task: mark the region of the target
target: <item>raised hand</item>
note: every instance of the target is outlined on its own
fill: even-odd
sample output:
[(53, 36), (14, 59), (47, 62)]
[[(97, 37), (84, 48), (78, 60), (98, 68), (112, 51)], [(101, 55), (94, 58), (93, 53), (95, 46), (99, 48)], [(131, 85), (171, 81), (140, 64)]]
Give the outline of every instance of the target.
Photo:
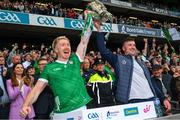
[(99, 20), (95, 20), (94, 23), (94, 25), (98, 32), (102, 31), (101, 30), (101, 24), (102, 24)]

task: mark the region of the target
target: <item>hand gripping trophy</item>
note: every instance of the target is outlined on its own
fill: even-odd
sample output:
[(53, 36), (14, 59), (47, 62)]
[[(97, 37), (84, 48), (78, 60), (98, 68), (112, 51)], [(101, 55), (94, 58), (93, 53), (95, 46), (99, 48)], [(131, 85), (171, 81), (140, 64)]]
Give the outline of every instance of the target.
[(95, 20), (100, 20), (101, 22), (105, 22), (109, 20), (111, 22), (113, 22), (113, 17), (111, 13), (106, 10), (108, 9), (104, 6), (103, 2), (102, 4), (99, 0), (92, 0), (92, 2), (88, 4), (87, 9), (88, 10), (92, 12), (92, 15)]
[[(89, 3), (86, 9), (88, 9), (84, 11), (85, 19), (85, 26), (81, 35), (86, 36), (87, 32), (88, 33), (87, 31), (92, 31), (93, 29), (93, 19), (95, 20), (99, 20), (101, 23), (104, 22), (110, 21), (111, 24), (113, 21), (113, 15), (109, 12), (108, 12), (106, 7), (105, 7), (103, 3), (102, 3), (98, 0), (91, 0), (93, 1)], [(106, 39), (109, 35), (109, 33), (110, 31), (109, 30), (107, 34), (106, 35)], [(112, 28), (112, 24), (110, 27)], [(91, 29), (88, 29), (89, 28)]]

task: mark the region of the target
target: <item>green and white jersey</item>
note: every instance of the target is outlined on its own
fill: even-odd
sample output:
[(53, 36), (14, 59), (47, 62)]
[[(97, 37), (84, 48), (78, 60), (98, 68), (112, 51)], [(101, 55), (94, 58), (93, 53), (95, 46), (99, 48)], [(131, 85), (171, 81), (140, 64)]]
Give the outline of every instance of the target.
[(83, 78), (81, 77), (80, 70), (80, 66), (81, 62), (77, 55), (75, 54), (73, 54), (66, 63), (63, 63), (59, 61), (54, 62), (47, 65), (46, 66), (41, 74), (40, 78), (39, 80), (43, 81), (48, 82), (53, 92), (55, 97), (55, 101), (56, 105), (55, 104), (54, 112), (58, 113), (62, 113), (71, 111), (81, 107), (87, 104), (91, 99), (89, 96), (85, 87)]

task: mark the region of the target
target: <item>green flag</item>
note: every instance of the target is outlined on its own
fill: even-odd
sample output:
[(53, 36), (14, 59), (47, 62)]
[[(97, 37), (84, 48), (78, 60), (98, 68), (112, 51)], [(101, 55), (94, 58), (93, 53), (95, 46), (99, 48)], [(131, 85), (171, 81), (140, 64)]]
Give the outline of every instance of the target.
[(171, 35), (170, 34), (168, 29), (166, 28), (162, 28), (162, 30), (166, 39), (169, 41), (172, 41), (173, 40)]
[(164, 34), (164, 36), (169, 44), (173, 52), (175, 53), (175, 50), (171, 44), (170, 41), (173, 41), (173, 39), (169, 31), (170, 30), (166, 28), (162, 28), (162, 30)]

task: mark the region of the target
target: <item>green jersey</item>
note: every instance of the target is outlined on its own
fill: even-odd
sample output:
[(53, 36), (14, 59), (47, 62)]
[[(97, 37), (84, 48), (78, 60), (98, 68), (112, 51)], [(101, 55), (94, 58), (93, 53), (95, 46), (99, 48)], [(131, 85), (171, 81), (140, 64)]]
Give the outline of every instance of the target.
[(48, 82), (53, 92), (55, 97), (55, 101), (56, 105), (55, 104), (54, 112), (59, 113), (68, 112), (74, 110), (83, 106), (87, 104), (91, 99), (89, 96), (85, 87), (83, 78), (81, 77), (80, 70), (80, 65), (81, 63), (77, 55), (75, 54), (73, 54), (67, 62), (66, 64), (59, 61), (54, 62), (47, 65), (46, 66), (41, 74), (40, 79), (40, 80), (44, 80)]

